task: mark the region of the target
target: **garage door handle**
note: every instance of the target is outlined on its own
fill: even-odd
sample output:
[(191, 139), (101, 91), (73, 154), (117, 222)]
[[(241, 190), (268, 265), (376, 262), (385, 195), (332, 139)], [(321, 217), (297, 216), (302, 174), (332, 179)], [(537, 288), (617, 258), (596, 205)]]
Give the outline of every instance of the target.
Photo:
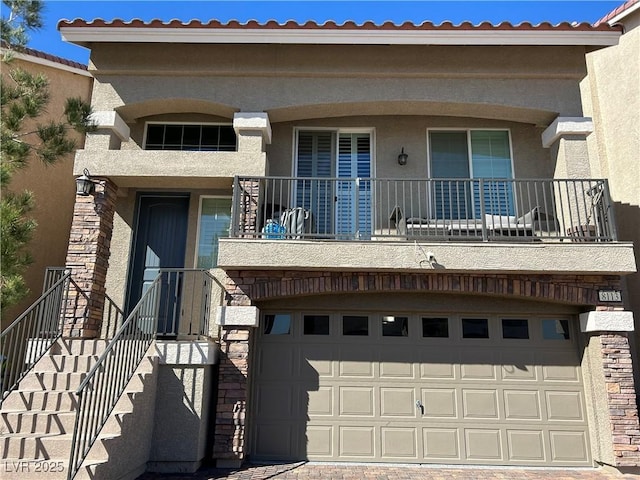
[(416, 403), (416, 408), (420, 409), (422, 415), (423, 413), (424, 415), (424, 407), (421, 401), (422, 400), (417, 400)]

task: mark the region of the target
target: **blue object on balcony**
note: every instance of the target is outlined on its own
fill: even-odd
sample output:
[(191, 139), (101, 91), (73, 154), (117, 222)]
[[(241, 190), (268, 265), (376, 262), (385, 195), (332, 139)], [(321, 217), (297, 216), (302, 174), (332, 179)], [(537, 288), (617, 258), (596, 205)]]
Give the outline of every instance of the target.
[(271, 219), (268, 219), (266, 224), (263, 228), (263, 233), (264, 233), (263, 237), (267, 239), (283, 239), (286, 232), (286, 228), (279, 223)]

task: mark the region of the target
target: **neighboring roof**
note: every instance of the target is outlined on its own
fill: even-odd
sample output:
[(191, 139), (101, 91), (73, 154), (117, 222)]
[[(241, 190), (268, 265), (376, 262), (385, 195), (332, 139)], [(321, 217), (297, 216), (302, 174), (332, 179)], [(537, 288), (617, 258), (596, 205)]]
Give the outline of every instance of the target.
[(545, 22), (536, 25), (526, 22), (515, 25), (508, 22), (497, 24), (486, 22), (475, 24), (465, 22), (455, 25), (449, 21), (436, 25), (430, 21), (419, 24), (408, 22), (397, 25), (391, 22), (376, 24), (370, 21), (360, 24), (351, 21), (340, 24), (330, 21), (321, 24), (311, 21), (301, 24), (291, 20), (283, 24), (272, 20), (262, 23), (253, 20), (244, 23), (234, 20), (224, 23), (214, 19), (205, 23), (199, 20), (184, 22), (177, 20), (168, 21), (154, 20), (147, 22), (137, 19), (127, 22), (121, 19), (109, 21), (98, 19), (91, 21), (77, 19), (59, 21), (58, 27), (64, 39), (77, 44), (88, 44), (94, 42), (135, 42), (158, 43), (171, 42), (194, 43), (257, 43), (348, 44), (407, 44), (426, 45), (439, 44), (462, 45), (611, 45), (616, 44), (622, 29), (604, 23), (597, 26), (586, 23), (560, 23), (555, 25)]
[(637, 10), (640, 6), (640, 0), (629, 0), (619, 6), (597, 21), (593, 24), (597, 26), (607, 23), (612, 25), (618, 22), (628, 15), (633, 11)]
[[(67, 59), (34, 49), (27, 47), (13, 48), (15, 57), (23, 60), (48, 66), (88, 76), (90, 76), (87, 65)], [(2, 50), (7, 49), (6, 44), (2, 44)]]

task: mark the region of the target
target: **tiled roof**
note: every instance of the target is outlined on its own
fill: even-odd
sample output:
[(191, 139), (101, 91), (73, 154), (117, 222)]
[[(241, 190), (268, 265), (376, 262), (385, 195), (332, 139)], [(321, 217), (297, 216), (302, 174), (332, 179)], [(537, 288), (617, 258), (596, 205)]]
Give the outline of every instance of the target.
[(633, 6), (640, 3), (640, 0), (628, 0), (619, 6), (597, 21), (596, 21), (594, 25), (598, 26), (602, 24), (606, 24), (611, 20), (616, 17), (630, 9)]
[[(215, 20), (204, 22), (200, 20), (193, 20), (185, 22), (175, 19), (166, 22), (157, 19), (146, 22), (139, 19), (128, 21), (117, 19), (110, 21), (102, 19), (96, 19), (89, 21), (77, 18), (73, 20), (60, 20), (57, 28), (68, 27), (80, 28), (86, 27), (161, 28), (220, 29), (285, 30), (289, 29), (326, 30), (403, 31), (550, 31), (618, 31), (619, 29), (605, 24), (593, 25), (585, 22), (572, 24), (568, 22), (554, 24), (543, 22), (535, 25), (528, 22), (523, 22), (515, 25), (509, 22), (502, 22), (498, 24), (487, 22), (476, 24), (465, 22), (454, 24), (448, 21), (437, 24), (427, 21), (420, 24), (409, 22), (398, 24), (389, 21), (379, 24), (369, 21), (360, 24), (350, 21), (339, 24), (333, 21), (329, 21), (320, 24), (314, 21), (299, 23), (292, 20), (282, 23), (272, 20), (262, 23), (252, 20), (243, 23), (236, 20), (231, 20), (225, 23)], [(629, 0), (634, 2), (639, 0)]]
[[(47, 60), (51, 62), (70, 67), (86, 71), (88, 69), (87, 65), (50, 54), (48, 53), (27, 47), (22, 47), (13, 49), (18, 53), (42, 59)], [(2, 43), (2, 48), (6, 48), (6, 44)]]

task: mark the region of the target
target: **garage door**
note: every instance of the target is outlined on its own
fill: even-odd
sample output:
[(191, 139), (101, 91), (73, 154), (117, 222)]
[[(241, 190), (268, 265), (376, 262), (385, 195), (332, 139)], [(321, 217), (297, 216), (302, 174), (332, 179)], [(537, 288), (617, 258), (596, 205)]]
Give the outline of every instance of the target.
[(570, 318), (552, 317), (517, 318), (513, 316), (389, 315), (369, 313), (330, 314), (297, 312), (265, 314), (257, 340), (253, 371), (251, 458), (259, 460), (293, 460), (513, 465), (544, 465), (567, 466), (591, 465), (584, 397), (575, 332)]

